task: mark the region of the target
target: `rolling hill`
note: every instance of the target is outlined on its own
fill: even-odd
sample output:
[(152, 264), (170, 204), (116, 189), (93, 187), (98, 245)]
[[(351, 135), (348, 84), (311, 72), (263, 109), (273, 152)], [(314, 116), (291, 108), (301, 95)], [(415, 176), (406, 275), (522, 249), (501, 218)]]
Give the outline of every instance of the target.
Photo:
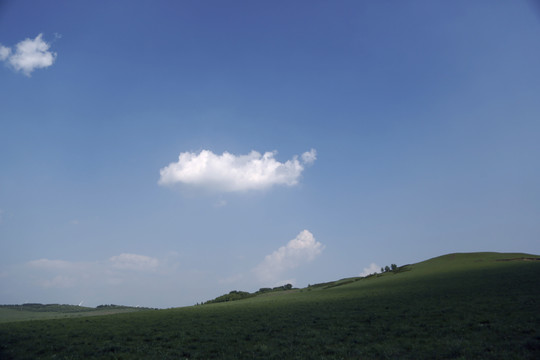
[(235, 301), (227, 301), (183, 308), (112, 315), (49, 320), (0, 323), (0, 358), (136, 358), (179, 359), (185, 358), (280, 359), (531, 359), (540, 358), (540, 256), (520, 253), (457, 253), (442, 256), (418, 263), (402, 266), (394, 271), (362, 278), (354, 277), (310, 286), (306, 288), (264, 292)]

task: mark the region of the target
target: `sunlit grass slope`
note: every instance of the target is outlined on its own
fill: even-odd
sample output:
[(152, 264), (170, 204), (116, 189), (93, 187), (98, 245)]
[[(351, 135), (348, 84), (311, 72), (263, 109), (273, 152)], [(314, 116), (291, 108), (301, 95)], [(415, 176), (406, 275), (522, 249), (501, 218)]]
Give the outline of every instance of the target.
[(540, 262), (535, 255), (521, 254), (474, 253), (470, 254), (450, 254), (401, 268), (399, 272), (364, 278), (350, 278), (297, 290), (274, 292), (237, 301), (174, 309), (95, 317), (0, 324), (0, 358), (112, 358), (129, 358), (180, 359), (184, 358), (275, 359), (540, 359)]

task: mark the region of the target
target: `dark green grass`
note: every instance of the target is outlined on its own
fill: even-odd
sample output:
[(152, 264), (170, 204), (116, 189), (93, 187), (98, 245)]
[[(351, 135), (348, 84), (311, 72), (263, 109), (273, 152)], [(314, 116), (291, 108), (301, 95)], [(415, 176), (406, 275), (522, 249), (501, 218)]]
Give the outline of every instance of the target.
[(47, 359), (107, 358), (174, 359), (190, 358), (207, 359), (529, 359), (540, 359), (540, 261), (495, 261), (501, 258), (522, 258), (523, 254), (478, 253), (449, 255), (410, 266), (410, 271), (360, 279), (351, 277), (338, 286), (270, 293), (238, 301), (167, 310), (141, 312), (108, 316), (0, 324), (0, 358)]

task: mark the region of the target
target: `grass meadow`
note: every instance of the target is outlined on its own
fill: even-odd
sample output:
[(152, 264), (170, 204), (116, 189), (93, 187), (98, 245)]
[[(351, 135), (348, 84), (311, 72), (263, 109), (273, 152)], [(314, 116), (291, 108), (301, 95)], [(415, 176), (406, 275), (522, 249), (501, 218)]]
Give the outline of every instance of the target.
[(540, 359), (540, 262), (537, 256), (522, 254), (476, 253), (447, 255), (416, 264), (400, 267), (402, 271), (363, 278), (350, 278), (335, 282), (311, 286), (307, 288), (267, 293), (242, 300), (163, 310), (149, 310), (103, 316), (78, 317), (42, 320), (0, 322), (0, 359), (81, 359), (91, 358), (118, 359), (437, 359)]
[(145, 309), (123, 306), (103, 306), (96, 308), (92, 308), (73, 305), (67, 305), (51, 304), (47, 305), (35, 304), (25, 304), (23, 305), (0, 305), (0, 323), (19, 321), (39, 320), (80, 317), (109, 315), (139, 311), (143, 311)]

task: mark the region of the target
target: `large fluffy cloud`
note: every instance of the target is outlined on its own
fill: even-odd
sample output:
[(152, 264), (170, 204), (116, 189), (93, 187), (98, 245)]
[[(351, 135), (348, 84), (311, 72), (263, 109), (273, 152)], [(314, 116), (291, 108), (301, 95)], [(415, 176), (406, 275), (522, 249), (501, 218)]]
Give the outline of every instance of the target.
[(277, 250), (265, 257), (264, 261), (255, 268), (255, 273), (259, 280), (270, 285), (280, 280), (287, 270), (293, 269), (301, 265), (314, 260), (324, 250), (324, 245), (316, 241), (312, 233), (307, 230), (303, 230), (293, 239), (289, 241), (286, 245), (281, 247)]
[(276, 152), (267, 152), (261, 155), (259, 152), (253, 151), (246, 155), (236, 155), (225, 152), (219, 155), (204, 149), (200, 153), (184, 152), (179, 155), (179, 160), (161, 169), (159, 183), (161, 185), (168, 185), (180, 183), (198, 186), (220, 191), (230, 192), (265, 189), (275, 185), (296, 185), (305, 165), (313, 163), (316, 158), (316, 150), (312, 150), (301, 155), (300, 161), (297, 155), (282, 164), (274, 158)]
[(52, 65), (56, 58), (57, 54), (53, 52), (49, 51), (51, 45), (42, 39), (42, 34), (39, 34), (33, 39), (28, 38), (16, 44), (15, 51), (0, 44), (0, 60), (7, 62), (14, 70), (23, 72), (25, 75), (30, 76), (35, 69), (48, 67)]

